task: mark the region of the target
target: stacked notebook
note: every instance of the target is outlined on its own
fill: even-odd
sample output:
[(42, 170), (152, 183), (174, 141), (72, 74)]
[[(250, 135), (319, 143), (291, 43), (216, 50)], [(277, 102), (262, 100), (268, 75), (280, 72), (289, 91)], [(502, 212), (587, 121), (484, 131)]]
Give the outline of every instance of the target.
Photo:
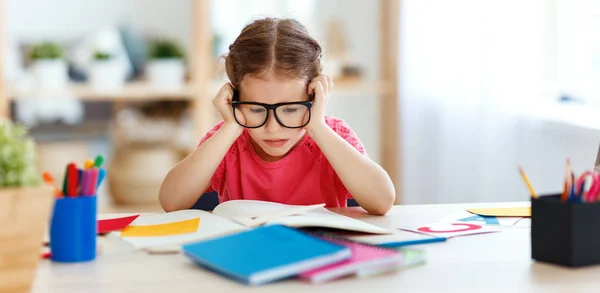
[(256, 285), (294, 276), (302, 272), (309, 271), (352, 258), (352, 252), (348, 247), (316, 238), (295, 229), (280, 225), (270, 225), (261, 227), (248, 231), (183, 246), (183, 252), (197, 264), (208, 269), (249, 285)]
[[(197, 264), (211, 271), (243, 283), (251, 285), (259, 285), (287, 278), (296, 277), (314, 283), (321, 283), (352, 275), (366, 276), (397, 269), (403, 267), (405, 254), (401, 251), (353, 241), (340, 237), (313, 235), (295, 228), (274, 224), (225, 236), (184, 245), (183, 250), (184, 254)], [(416, 263), (415, 253), (409, 263)], [(424, 260), (421, 253), (418, 258)]]
[(375, 246), (348, 240), (341, 237), (321, 236), (326, 240), (346, 247), (350, 249), (352, 253), (351, 257), (343, 261), (335, 263), (312, 270), (303, 272), (298, 276), (302, 279), (308, 280), (314, 283), (322, 283), (350, 275), (358, 274), (362, 271), (369, 271), (380, 268), (389, 268), (399, 266), (402, 262), (403, 256), (399, 251)]

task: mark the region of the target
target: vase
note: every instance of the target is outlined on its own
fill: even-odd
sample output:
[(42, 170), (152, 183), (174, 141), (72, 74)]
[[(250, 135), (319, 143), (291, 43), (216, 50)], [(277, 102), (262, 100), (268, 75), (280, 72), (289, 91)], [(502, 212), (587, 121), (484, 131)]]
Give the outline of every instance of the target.
[(0, 292), (24, 293), (30, 291), (35, 277), (40, 258), (40, 251), (44, 235), (49, 225), (54, 196), (52, 187), (42, 186), (43, 187), (19, 188), (6, 188), (0, 189), (0, 237), (2, 241), (0, 248)]
[(121, 64), (115, 60), (96, 60), (92, 65), (90, 69), (90, 84), (93, 89), (99, 91), (112, 91), (120, 89), (123, 85), (125, 80), (125, 70)]
[(65, 61), (61, 59), (41, 59), (34, 61), (32, 66), (32, 70), (35, 81), (38, 87), (45, 89), (53, 89), (62, 88), (66, 86), (68, 79), (68, 69), (67, 65)]

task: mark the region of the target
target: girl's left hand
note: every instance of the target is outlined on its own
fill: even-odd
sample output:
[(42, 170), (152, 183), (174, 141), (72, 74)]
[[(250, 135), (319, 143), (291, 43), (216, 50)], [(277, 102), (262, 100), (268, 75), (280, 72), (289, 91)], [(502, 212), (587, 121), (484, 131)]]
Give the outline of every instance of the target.
[(313, 104), (311, 108), (311, 121), (304, 127), (308, 132), (316, 127), (325, 125), (325, 110), (327, 106), (328, 101), (330, 92), (333, 87), (333, 82), (332, 77), (321, 73), (318, 77), (314, 78), (308, 86), (308, 94), (310, 95), (314, 93), (314, 97)]

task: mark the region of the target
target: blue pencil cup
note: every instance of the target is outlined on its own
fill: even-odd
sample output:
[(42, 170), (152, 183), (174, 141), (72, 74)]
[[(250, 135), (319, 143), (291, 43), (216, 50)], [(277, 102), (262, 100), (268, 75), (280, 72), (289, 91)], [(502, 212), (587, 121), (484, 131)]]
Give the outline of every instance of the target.
[(50, 238), (51, 260), (58, 262), (81, 262), (94, 260), (96, 256), (97, 216), (97, 198), (95, 194), (92, 196), (78, 196), (73, 198), (67, 197), (56, 199), (50, 226)]

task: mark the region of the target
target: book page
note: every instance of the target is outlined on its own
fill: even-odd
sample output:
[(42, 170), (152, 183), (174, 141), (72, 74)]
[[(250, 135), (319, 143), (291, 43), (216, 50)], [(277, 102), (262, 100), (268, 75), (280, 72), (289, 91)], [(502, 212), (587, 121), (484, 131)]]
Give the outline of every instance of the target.
[(324, 209), (313, 210), (300, 214), (278, 219), (272, 220), (267, 223), (272, 224), (280, 224), (292, 227), (300, 228), (301, 227), (315, 227), (339, 229), (360, 232), (376, 234), (391, 234), (393, 231), (383, 228), (355, 219), (335, 213), (323, 208)]
[(219, 205), (213, 210), (213, 214), (224, 217), (241, 224), (250, 227), (255, 227), (267, 223), (268, 221), (306, 212), (307, 211), (319, 209), (324, 209), (324, 204), (308, 205), (287, 205), (278, 203), (252, 200), (230, 200)]
[(316, 227), (340, 229), (361, 232), (377, 234), (388, 234), (393, 232), (391, 230), (378, 227), (365, 222), (331, 212), (325, 208), (323, 204), (307, 206), (297, 205), (287, 205), (278, 203), (252, 200), (231, 200), (221, 204), (214, 209), (213, 214), (228, 218), (248, 227), (253, 227), (264, 224), (280, 224), (292, 227)]

